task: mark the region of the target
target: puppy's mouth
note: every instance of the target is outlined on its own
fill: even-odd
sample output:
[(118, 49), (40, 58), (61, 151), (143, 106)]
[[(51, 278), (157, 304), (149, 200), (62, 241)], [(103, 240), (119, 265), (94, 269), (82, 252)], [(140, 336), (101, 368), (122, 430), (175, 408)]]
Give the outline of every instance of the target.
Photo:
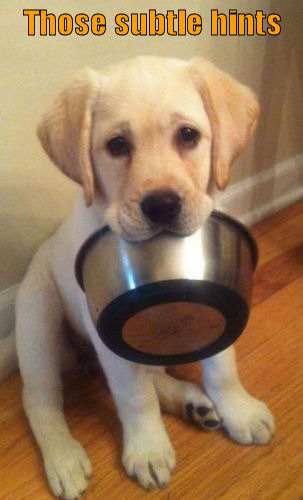
[(197, 231), (203, 224), (209, 215), (212, 209), (212, 200), (207, 196), (203, 196), (200, 200), (193, 205), (184, 204), (179, 212), (175, 216), (167, 217), (163, 217), (161, 221), (152, 220), (143, 213), (141, 209), (134, 209), (134, 206), (125, 205), (113, 207), (108, 213), (107, 222), (111, 229), (125, 239), (131, 241), (143, 241), (149, 239), (163, 231), (174, 233), (183, 236), (187, 236)]
[(141, 221), (138, 217), (134, 220), (130, 220), (124, 216), (123, 212), (119, 211), (118, 215), (119, 233), (121, 237), (127, 240), (132, 241), (143, 241), (149, 239), (163, 231), (165, 229), (163, 225), (152, 223), (141, 218)]
[(151, 238), (164, 231), (179, 235), (180, 236), (189, 236), (198, 230), (204, 223), (210, 214), (212, 209), (212, 203), (211, 206), (209, 205), (206, 210), (190, 213), (183, 212), (177, 217), (169, 222), (155, 223), (148, 221), (143, 217), (141, 220), (131, 221), (127, 221), (119, 214), (118, 218), (119, 228), (119, 233), (122, 238), (132, 241), (143, 241)]
[(188, 236), (192, 234), (198, 230), (202, 225), (204, 220), (198, 223), (192, 224), (187, 224), (184, 226), (177, 221), (173, 223), (165, 224), (159, 224), (147, 225), (143, 224), (136, 228), (132, 228), (124, 227), (120, 221), (119, 235), (123, 238), (130, 241), (136, 241), (138, 242), (147, 240), (153, 237), (162, 232), (168, 232), (182, 236)]

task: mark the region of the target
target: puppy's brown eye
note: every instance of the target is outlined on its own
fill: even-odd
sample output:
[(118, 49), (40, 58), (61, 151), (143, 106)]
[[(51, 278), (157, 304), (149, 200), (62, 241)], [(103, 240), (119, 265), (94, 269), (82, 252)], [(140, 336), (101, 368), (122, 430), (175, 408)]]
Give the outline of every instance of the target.
[(178, 132), (177, 139), (178, 145), (180, 145), (187, 148), (192, 148), (196, 146), (200, 138), (200, 134), (197, 130), (190, 127), (181, 127)]
[(126, 138), (122, 137), (116, 137), (112, 139), (107, 143), (107, 148), (111, 155), (116, 156), (124, 156), (129, 154), (130, 152), (130, 145)]

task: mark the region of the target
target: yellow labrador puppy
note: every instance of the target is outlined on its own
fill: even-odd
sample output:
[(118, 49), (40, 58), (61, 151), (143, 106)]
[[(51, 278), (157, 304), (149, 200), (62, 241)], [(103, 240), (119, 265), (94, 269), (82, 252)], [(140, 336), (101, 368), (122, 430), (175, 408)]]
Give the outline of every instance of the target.
[(55, 164), (83, 187), (73, 214), (36, 253), (18, 293), (16, 330), (18, 358), (24, 385), (24, 407), (42, 454), (50, 487), (54, 494), (66, 499), (77, 499), (86, 489), (91, 472), (90, 462), (82, 446), (71, 434), (64, 418), (60, 371), (64, 361), (64, 341), (61, 328), (63, 317), (67, 317), (76, 332), (88, 339), (93, 345), (107, 378), (123, 428), (123, 464), (127, 473), (135, 478), (144, 488), (163, 487), (169, 483), (171, 472), (175, 465), (175, 455), (161, 418), (160, 407), (172, 413), (182, 414), (190, 421), (207, 428), (216, 428), (220, 422), (234, 440), (243, 444), (266, 444), (274, 432), (273, 418), (265, 405), (248, 394), (239, 381), (233, 347), (203, 362), (205, 394), (199, 386), (174, 379), (159, 368), (148, 368), (123, 360), (107, 349), (100, 340), (91, 321), (84, 294), (75, 281), (74, 262), (79, 248), (89, 235), (106, 224), (123, 237), (133, 240), (143, 240), (166, 228), (183, 235), (191, 233), (201, 226), (213, 208), (212, 184), (223, 190), (228, 182), (231, 164), (246, 145), (253, 132), (258, 115), (258, 104), (252, 92), (202, 58), (185, 61), (152, 57), (140, 57), (113, 66), (101, 72), (88, 70), (63, 91), (39, 125), (38, 134), (44, 149)]

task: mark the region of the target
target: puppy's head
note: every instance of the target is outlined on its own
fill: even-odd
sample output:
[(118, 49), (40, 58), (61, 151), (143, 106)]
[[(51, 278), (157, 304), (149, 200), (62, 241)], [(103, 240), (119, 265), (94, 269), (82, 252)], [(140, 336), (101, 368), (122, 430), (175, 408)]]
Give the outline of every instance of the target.
[(86, 203), (91, 206), (100, 196), (105, 206), (106, 221), (112, 229), (128, 239), (138, 240), (147, 238), (164, 229), (183, 234), (190, 234), (200, 226), (212, 210), (212, 201), (207, 191), (212, 178), (219, 189), (224, 189), (229, 179), (231, 164), (244, 148), (253, 132), (258, 114), (258, 104), (251, 91), (200, 57), (187, 62), (169, 59), (141, 57), (115, 65), (100, 73), (89, 70), (75, 80), (59, 97), (52, 108), (43, 118), (38, 128), (38, 134), (44, 148), (52, 160), (68, 175), (83, 186)]

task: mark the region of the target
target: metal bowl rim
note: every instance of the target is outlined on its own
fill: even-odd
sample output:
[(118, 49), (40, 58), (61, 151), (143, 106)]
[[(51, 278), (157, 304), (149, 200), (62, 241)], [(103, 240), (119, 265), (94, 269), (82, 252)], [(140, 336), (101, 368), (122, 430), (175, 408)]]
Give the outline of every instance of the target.
[[(245, 238), (248, 243), (251, 250), (253, 269), (255, 270), (258, 260), (258, 248), (255, 239), (246, 226), (236, 219), (220, 211), (215, 210), (210, 213), (209, 218), (213, 218), (218, 220), (221, 222), (226, 223), (233, 228), (239, 230)], [(75, 273), (76, 279), (79, 285), (83, 291), (85, 291), (84, 286), (82, 270), (84, 260), (88, 252), (93, 245), (106, 233), (111, 230), (109, 226), (106, 226), (96, 231), (90, 236), (85, 241), (80, 248), (75, 261)]]

